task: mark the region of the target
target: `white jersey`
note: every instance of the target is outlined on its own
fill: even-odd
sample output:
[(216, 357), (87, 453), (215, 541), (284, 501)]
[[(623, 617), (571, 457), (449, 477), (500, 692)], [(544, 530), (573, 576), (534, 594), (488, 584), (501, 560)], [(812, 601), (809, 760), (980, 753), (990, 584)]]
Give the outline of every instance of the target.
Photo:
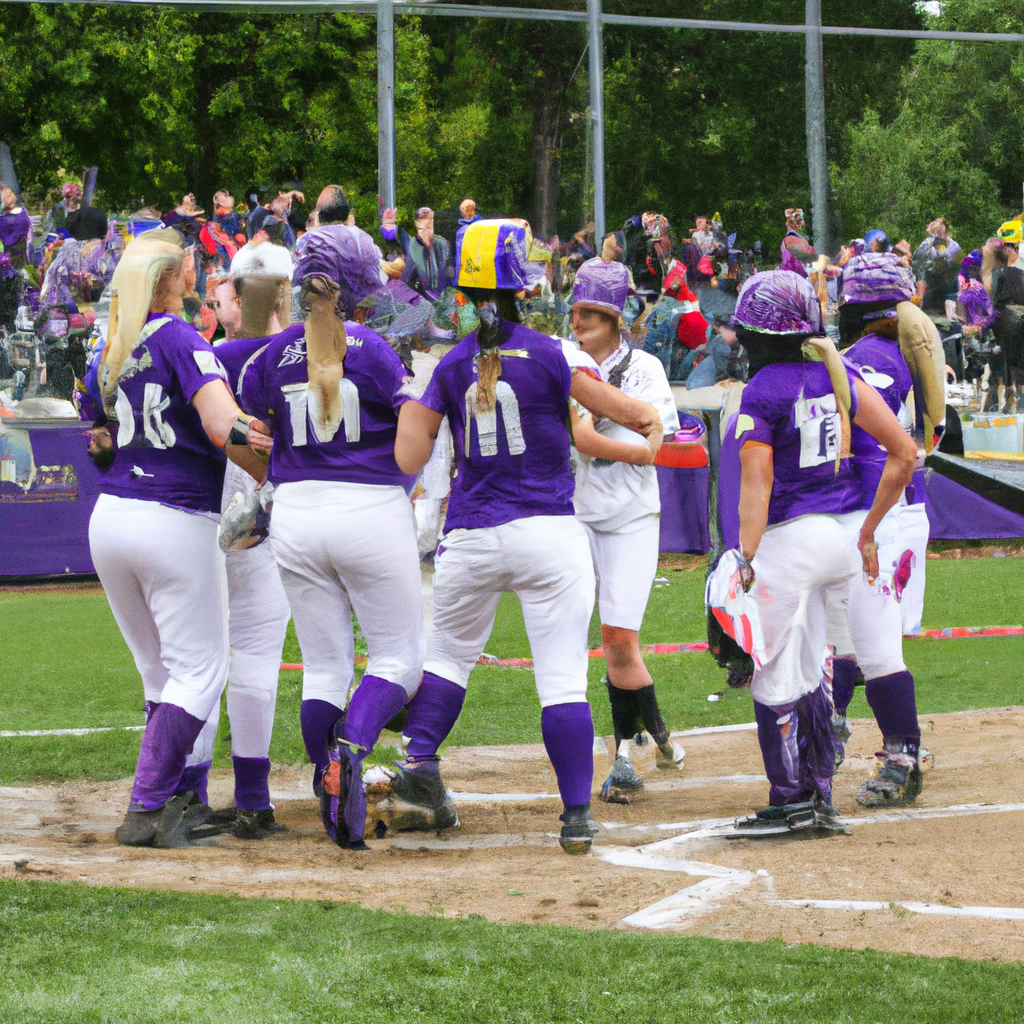
[[(653, 465), (641, 466), (579, 456), (574, 503), (577, 518), (598, 530), (608, 532), (621, 529), (647, 516), (660, 513), (660, 496), (656, 469)], [(600, 366), (602, 378), (616, 385), (628, 396), (650, 403), (661, 416), (664, 434), (674, 434), (679, 428), (678, 412), (663, 365), (656, 357), (623, 342)], [(594, 422), (597, 432), (613, 440), (637, 444), (647, 444), (644, 436), (602, 417)]]

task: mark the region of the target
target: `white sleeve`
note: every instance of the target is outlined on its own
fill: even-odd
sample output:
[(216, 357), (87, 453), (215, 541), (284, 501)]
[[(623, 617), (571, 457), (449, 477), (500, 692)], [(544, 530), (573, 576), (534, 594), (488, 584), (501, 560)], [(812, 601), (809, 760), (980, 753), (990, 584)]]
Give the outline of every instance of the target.
[(623, 392), (635, 398), (648, 402), (656, 409), (662, 421), (665, 434), (674, 434), (680, 427), (676, 403), (662, 363), (654, 355), (634, 349), (630, 365), (625, 374), (621, 385)]
[(569, 339), (556, 338), (561, 344), (563, 355), (570, 368), (580, 368), (585, 369), (596, 375), (600, 379), (604, 379), (596, 362)]

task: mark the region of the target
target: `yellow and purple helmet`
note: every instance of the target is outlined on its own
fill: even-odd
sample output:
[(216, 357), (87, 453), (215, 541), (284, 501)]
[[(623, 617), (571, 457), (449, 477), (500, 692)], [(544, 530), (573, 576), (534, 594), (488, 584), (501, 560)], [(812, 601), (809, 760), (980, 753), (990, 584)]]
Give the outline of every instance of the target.
[(457, 235), (455, 256), (457, 280), (457, 287), (487, 290), (504, 290), (519, 291), (533, 286), (528, 279), (527, 263), (533, 244), (533, 236), (529, 225), (524, 219), (474, 220)]
[(1024, 239), (1024, 225), (1020, 219), (1004, 222), (997, 231), (997, 236), (1003, 243), (1020, 244)]

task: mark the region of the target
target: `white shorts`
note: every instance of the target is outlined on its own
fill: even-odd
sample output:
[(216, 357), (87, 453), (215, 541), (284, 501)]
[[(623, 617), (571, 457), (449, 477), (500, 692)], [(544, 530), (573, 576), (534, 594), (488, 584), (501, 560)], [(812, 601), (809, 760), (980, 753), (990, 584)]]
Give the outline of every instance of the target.
[(422, 674), (424, 639), (420, 567), (411, 505), (402, 487), (319, 481), (284, 482), (276, 487), (269, 539), (291, 608), (304, 663), (303, 699), (321, 699), (345, 708), (354, 669), (352, 614), (356, 616), (368, 649), (367, 672), (403, 686), (410, 695), (417, 688)]
[(829, 600), (840, 601), (848, 593), (851, 579), (862, 570), (857, 544), (858, 532), (867, 512), (860, 511), (837, 515), (806, 515), (767, 529), (752, 562), (756, 577), (752, 591), (759, 609), (766, 654), (763, 666), (755, 670), (750, 688), (752, 696), (761, 704), (773, 706), (785, 705), (818, 688), (822, 680), (826, 637), (826, 605)]
[(582, 525), (573, 516), (537, 516), (517, 520), (495, 527), (454, 530), (444, 538), (435, 566), (432, 613), (424, 669), (466, 688), (469, 676), (491, 632), (500, 595), (509, 591), (519, 596), (534, 663), (535, 682), (542, 707), (586, 701), (588, 659), (587, 640), (595, 593), (595, 578), (588, 540)]
[(902, 649), (902, 622), (900, 606), (893, 591), (892, 568), (898, 561), (904, 550), (901, 540), (901, 506), (894, 506), (881, 521), (875, 532), (881, 576), (872, 586), (868, 584), (862, 569), (855, 574), (846, 593), (829, 592), (827, 603), (826, 641), (834, 646), (836, 657), (854, 656), (867, 681), (905, 670)]
[(190, 513), (154, 502), (100, 494), (89, 522), (90, 553), (116, 620), (142, 678), (146, 700), (172, 703), (204, 722), (218, 704), (228, 673), (227, 589), (224, 557), (217, 544), (218, 523), (211, 517)]
[(600, 617), (602, 625), (637, 631), (640, 629), (657, 569), (660, 539), (660, 514), (651, 514), (629, 524), (621, 531), (604, 532), (586, 523), (582, 524), (588, 536), (597, 579)]

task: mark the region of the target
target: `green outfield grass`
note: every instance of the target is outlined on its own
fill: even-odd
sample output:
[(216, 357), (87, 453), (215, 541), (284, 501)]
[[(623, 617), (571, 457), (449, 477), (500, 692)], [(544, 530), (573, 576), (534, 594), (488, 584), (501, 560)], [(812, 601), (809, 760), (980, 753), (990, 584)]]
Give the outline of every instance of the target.
[[(138, 725), (142, 720), (142, 692), (134, 666), (102, 594), (74, 590), (64, 593), (0, 592), (0, 649), (4, 658), (0, 682), (0, 731)], [(1024, 703), (1024, 681), (1020, 669), (1024, 637), (911, 642), (905, 643), (905, 657), (918, 682), (919, 710), (924, 714)], [(1024, 618), (1020, 559), (930, 560), (924, 628), (1020, 624)], [(120, 731), (80, 737), (0, 738), (0, 785), (29, 780), (125, 777), (133, 772), (140, 734)], [(539, 711), (530, 669), (480, 667), (473, 673), (465, 709), (450, 739), (453, 744), (539, 742)], [(666, 721), (675, 729), (752, 720), (749, 694), (726, 689), (723, 674), (706, 653), (650, 657)], [(658, 574), (668, 582), (653, 589), (642, 636), (644, 644), (704, 639), (703, 568), (695, 561), (696, 568), (663, 569)], [(306, 760), (297, 724), (302, 672), (282, 672), (272, 757), (277, 763), (300, 763)], [(530, 656), (517, 599), (505, 595), (486, 651), (502, 658)], [(611, 733), (610, 715), (602, 687), (603, 659), (590, 661), (590, 693), (598, 733)], [(215, 764), (228, 765), (229, 748), (225, 714)], [(302, 660), (291, 629), (283, 660)], [(851, 708), (854, 717), (870, 714), (860, 689)], [(591, 647), (600, 646), (600, 630), (596, 615), (591, 627)], [(711, 704), (706, 697), (723, 690), (720, 700)]]
[(539, 925), (493, 925), (479, 918), (455, 921), (367, 911), (347, 904), (94, 889), (75, 884), (0, 881), (0, 973), (0, 1020), (31, 1024), (86, 1024), (90, 1022), (255, 1022), (391, 1024), (408, 1021), (504, 1024), (600, 1024), (604, 1022), (757, 1022), (761, 1024), (855, 1024), (880, 1021), (1017, 1022), (1024, 1014), (1024, 969), (1019, 965), (917, 957), (816, 947), (603, 931), (582, 935), (578, 930)]

